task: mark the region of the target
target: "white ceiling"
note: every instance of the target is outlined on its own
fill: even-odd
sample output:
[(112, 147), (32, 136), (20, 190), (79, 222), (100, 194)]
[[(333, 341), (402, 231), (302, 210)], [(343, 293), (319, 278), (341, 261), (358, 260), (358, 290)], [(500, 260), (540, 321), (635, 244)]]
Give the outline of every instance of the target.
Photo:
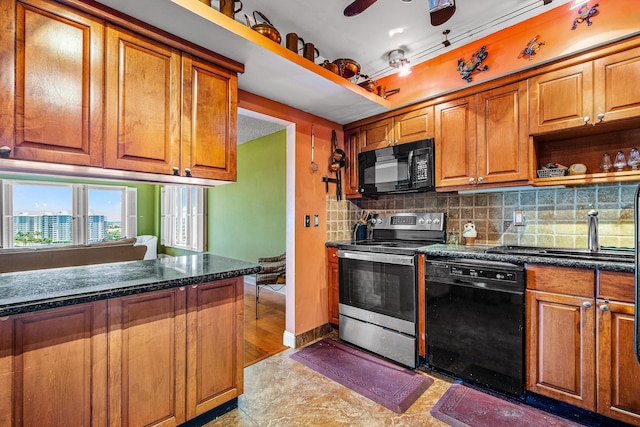
[[(379, 0), (359, 15), (345, 18), (343, 11), (353, 0), (321, 0), (311, 1), (289, 0), (242, 0), (243, 8), (235, 17), (237, 21), (245, 23), (245, 14), (251, 16), (254, 10), (262, 12), (279, 31), (284, 47), (286, 33), (294, 32), (317, 47), (321, 56), (316, 62), (321, 63), (323, 59), (334, 60), (340, 58), (353, 59), (361, 65), (361, 72), (373, 78), (378, 78), (396, 71), (388, 66), (388, 52), (394, 49), (401, 48), (405, 50), (405, 56), (413, 65), (443, 53), (448, 49), (456, 48), (570, 1), (566, 0), (556, 0), (545, 6), (542, 0), (455, 0), (455, 13), (447, 22), (438, 26), (432, 26), (428, 8), (428, 0), (414, 0), (409, 3), (399, 0)], [(445, 38), (443, 31), (450, 29), (448, 39), (452, 45), (446, 49), (442, 42)], [(219, 8), (219, 0), (211, 0), (212, 7)]]

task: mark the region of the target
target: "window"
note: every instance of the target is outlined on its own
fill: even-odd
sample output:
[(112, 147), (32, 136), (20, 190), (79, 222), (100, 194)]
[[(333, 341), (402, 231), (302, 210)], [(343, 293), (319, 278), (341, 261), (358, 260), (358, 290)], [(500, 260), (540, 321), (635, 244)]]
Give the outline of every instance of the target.
[(1, 181), (1, 201), (2, 225), (0, 229), (0, 240), (4, 248), (28, 246), (40, 246), (84, 244), (123, 237), (134, 237), (137, 233), (137, 192), (135, 188), (78, 184), (14, 181)]
[(161, 192), (161, 244), (167, 246), (194, 251), (201, 252), (205, 250), (205, 226), (204, 215), (206, 202), (204, 189), (199, 187), (181, 186), (164, 186)]

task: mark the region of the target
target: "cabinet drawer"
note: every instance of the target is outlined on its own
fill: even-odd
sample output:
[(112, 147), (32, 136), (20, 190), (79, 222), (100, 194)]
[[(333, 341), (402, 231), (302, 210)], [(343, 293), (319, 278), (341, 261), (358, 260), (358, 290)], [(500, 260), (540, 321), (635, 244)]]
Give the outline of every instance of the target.
[(555, 267), (536, 265), (529, 265), (527, 268), (527, 289), (557, 293), (580, 296), (589, 297), (593, 298), (595, 291), (595, 270), (570, 268), (564, 267)]
[(605, 271), (598, 271), (597, 288), (597, 298), (634, 303), (634, 274), (628, 273)]

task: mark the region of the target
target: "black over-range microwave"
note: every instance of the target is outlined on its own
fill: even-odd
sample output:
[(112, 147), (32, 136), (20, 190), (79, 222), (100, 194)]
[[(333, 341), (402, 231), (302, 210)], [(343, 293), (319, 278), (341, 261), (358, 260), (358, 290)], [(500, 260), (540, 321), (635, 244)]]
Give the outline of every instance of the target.
[(397, 145), (360, 153), (358, 157), (359, 182), (358, 191), (364, 195), (377, 195), (412, 192), (435, 191), (435, 177), (434, 142), (433, 138)]

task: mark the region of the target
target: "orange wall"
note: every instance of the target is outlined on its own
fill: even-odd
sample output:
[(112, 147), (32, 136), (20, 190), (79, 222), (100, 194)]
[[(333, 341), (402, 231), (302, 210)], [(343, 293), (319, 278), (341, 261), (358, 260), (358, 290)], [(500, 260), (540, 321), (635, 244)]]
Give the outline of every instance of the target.
[[(295, 123), (296, 127), (295, 146), (295, 205), (292, 210), (287, 206), (287, 214), (293, 213), (295, 221), (295, 266), (294, 287), (286, 292), (294, 292), (295, 311), (293, 318), (287, 317), (286, 331), (297, 335), (327, 323), (328, 319), (328, 301), (326, 269), (326, 199), (325, 184), (321, 181), (323, 176), (328, 175), (328, 161), (331, 151), (331, 138), (332, 130), (336, 130), (340, 147), (344, 138), (341, 125), (296, 109), (243, 91), (239, 91), (239, 107)], [(319, 167), (315, 173), (311, 171), (311, 125), (314, 125), (315, 139), (315, 160)], [(319, 214), (319, 227), (304, 228), (304, 215), (310, 215), (312, 219), (314, 214)], [(335, 186), (330, 184), (329, 192), (335, 192)], [(259, 205), (255, 212), (259, 215)]]
[[(412, 73), (406, 77), (398, 77), (397, 73), (378, 80), (389, 89), (400, 88), (400, 92), (389, 98), (394, 108), (463, 88), (476, 83), (489, 80), (524, 69), (539, 65), (607, 42), (640, 32), (640, 0), (599, 0), (598, 14), (592, 18), (592, 26), (582, 23), (574, 30), (570, 30), (577, 13), (577, 9), (569, 10), (569, 4), (562, 5), (521, 23), (492, 34), (480, 40), (457, 48), (453, 44), (447, 53), (412, 67)], [(467, 61), (482, 45), (486, 45), (488, 56), (482, 63), (489, 66), (488, 72), (472, 73), (472, 83), (462, 80), (457, 68), (457, 62), (460, 57)], [(537, 39), (546, 43), (530, 60), (517, 57), (535, 35), (541, 36)], [(588, 4), (596, 4), (593, 0)]]

